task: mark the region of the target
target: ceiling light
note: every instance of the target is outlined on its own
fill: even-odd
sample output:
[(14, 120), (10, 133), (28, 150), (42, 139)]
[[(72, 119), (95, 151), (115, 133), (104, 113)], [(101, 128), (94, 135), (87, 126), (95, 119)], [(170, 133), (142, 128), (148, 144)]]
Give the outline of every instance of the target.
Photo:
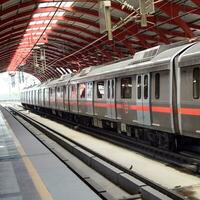
[(33, 15), (33, 18), (38, 17), (40, 17), (41, 13), (37, 13)]
[(63, 2), (61, 3), (61, 7), (71, 7), (74, 2), (72, 1), (70, 2)]
[(51, 20), (52, 25), (53, 23), (57, 23), (58, 20)]
[(42, 12), (40, 16), (44, 17), (49, 15), (50, 12), (44, 12), (43, 14)]
[(38, 7), (40, 8), (43, 7), (71, 7), (74, 2), (75, 1), (66, 2), (62, 2), (62, 4), (60, 0), (59, 2), (55, 2), (43, 3), (39, 3)]
[(35, 25), (36, 22), (34, 21), (32, 21), (28, 24), (31, 25)]
[(58, 12), (57, 11), (56, 16), (63, 16), (65, 12)]

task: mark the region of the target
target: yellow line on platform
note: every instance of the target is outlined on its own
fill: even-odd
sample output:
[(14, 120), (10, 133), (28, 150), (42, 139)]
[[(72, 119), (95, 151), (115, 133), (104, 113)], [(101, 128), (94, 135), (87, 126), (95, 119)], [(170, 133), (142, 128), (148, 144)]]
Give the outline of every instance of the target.
[(18, 146), (17, 148), (20, 154), (23, 155), (22, 159), (30, 176), (31, 177), (34, 184), (42, 200), (53, 200), (52, 196), (51, 195), (43, 182), (41, 178), (37, 172), (37, 171), (28, 157), (27, 157), (25, 152), (21, 146)]
[[(52, 197), (44, 183), (38, 173), (31, 161), (28, 157), (28, 156), (24, 150), (21, 144), (12, 131), (11, 131), (10, 132), (18, 150), (21, 156), (22, 161), (23, 161), (26, 168), (28, 172), (28, 173), (32, 180), (39, 195), (41, 199), (42, 200), (53, 200), (53, 197)], [(7, 126), (11, 130), (11, 127), (9, 125), (6, 121), (5, 122)]]

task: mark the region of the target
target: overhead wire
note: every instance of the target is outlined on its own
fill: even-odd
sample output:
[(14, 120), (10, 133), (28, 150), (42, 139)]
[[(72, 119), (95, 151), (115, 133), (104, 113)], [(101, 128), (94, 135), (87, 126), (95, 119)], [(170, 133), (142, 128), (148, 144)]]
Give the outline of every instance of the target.
[(19, 65), (18, 68), (25, 60), (26, 62), (26, 60), (32, 52), (34, 48), (35, 48), (37, 44), (40, 40), (50, 24), (51, 24), (51, 22), (58, 11), (60, 7), (61, 3), (62, 5), (63, 0), (61, 0), (56, 8), (55, 12), (54, 13), (51, 17), (49, 21), (43, 30), (39, 37), (36, 41), (33, 46), (28, 53), (23, 59)]
[[(81, 51), (86, 50), (86, 52), (90, 51), (91, 49), (96, 48), (101, 45), (106, 43), (108, 41), (102, 41), (100, 44), (96, 45), (94, 44), (96, 43), (107, 37), (107, 34), (105, 34), (99, 38), (91, 43), (85, 46), (77, 51), (72, 53), (73, 54), (68, 55), (53, 61), (48, 65), (46, 66), (49, 67), (56, 63), (57, 62), (61, 61), (80, 53)], [(153, 28), (154, 27), (159, 27), (161, 25), (171, 21), (172, 20), (176, 19), (176, 18), (184, 16), (197, 10), (199, 10), (199, 8), (196, 8), (183, 14), (172, 18), (170, 18), (164, 21), (158, 25), (156, 24), (149, 27), (144, 30), (142, 30), (138, 32), (137, 33), (127, 37), (121, 40), (119, 41), (122, 42), (133, 37), (145, 32)], [(126, 22), (121, 24), (117, 27), (114, 27), (113, 32), (122, 27)], [(115, 37), (121, 34), (127, 30), (125, 29), (118, 33), (113, 37)], [(170, 2), (165, 2), (167, 3), (162, 4), (158, 9), (168, 4)], [(136, 25), (137, 24), (134, 24), (130, 26), (128, 27), (130, 28)], [(130, 16), (132, 14), (131, 12)], [(91, 48), (88, 48), (89, 47)]]
[[(67, 55), (62, 58), (60, 58), (51, 62), (47, 65), (47, 69), (50, 68), (52, 68), (53, 65), (58, 62), (63, 61), (70, 57), (76, 57), (77, 59), (77, 55), (84, 50), (85, 50), (84, 53), (87, 52), (91, 51), (91, 49), (96, 48), (101, 45), (101, 46), (106, 43), (107, 43), (107, 39), (106, 41), (101, 41), (103, 39), (107, 37), (107, 34), (105, 34), (99, 38), (91, 43), (85, 46), (77, 51), (74, 52), (69, 55)], [(153, 25), (145, 29), (138, 32), (137, 33), (120, 40), (120, 42), (122, 42), (133, 37), (145, 32), (153, 28), (154, 27), (158, 27), (163, 24), (169, 22), (174, 19), (177, 18), (175, 17), (174, 17), (164, 21), (158, 25), (158, 24)], [(23, 60), (21, 63), (28, 58), (31, 53), (33, 49), (37, 44), (40, 40), (44, 33), (56, 14), (63, 0), (62, 0), (51, 18), (51, 19), (45, 28), (40, 36), (37, 41), (27, 55)], [(125, 25), (125, 24), (129, 22), (129, 21), (125, 22), (121, 22), (118, 26), (113, 28), (113, 32)], [(187, 15), (192, 12), (193, 12), (200, 9), (196, 8), (190, 11), (187, 11), (187, 13), (183, 13), (182, 15), (176, 16), (179, 17), (181, 17)], [(115, 37), (125, 32), (127, 29), (123, 29), (123, 30), (116, 34)], [(129, 29), (133, 27), (138, 24), (136, 24), (135, 23), (128, 27), (128, 30)], [(159, 8), (160, 8), (168, 3), (167, 1), (166, 3), (160, 6)], [(133, 14), (133, 11), (132, 13), (128, 15), (127, 17), (130, 15), (130, 18)], [(100, 41), (100, 44), (95, 44)], [(112, 47), (112, 46), (110, 43), (109, 45)]]

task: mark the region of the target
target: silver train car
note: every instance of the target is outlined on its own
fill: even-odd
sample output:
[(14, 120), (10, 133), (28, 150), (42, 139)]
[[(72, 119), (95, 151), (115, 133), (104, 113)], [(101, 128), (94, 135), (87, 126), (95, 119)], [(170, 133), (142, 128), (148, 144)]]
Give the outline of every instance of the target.
[(39, 110), (46, 112), (90, 126), (108, 129), (112, 129), (119, 133), (132, 137), (139, 141), (143, 141), (158, 147), (170, 149), (177, 148), (177, 144), (184, 138), (194, 141), (200, 138), (200, 42), (179, 45), (175, 44), (169, 45), (163, 45), (155, 47), (136, 53), (133, 58), (126, 60), (106, 65), (85, 68), (80, 73), (67, 75), (55, 80), (49, 81), (33, 87), (25, 88), (21, 94), (21, 104), (27, 108)]

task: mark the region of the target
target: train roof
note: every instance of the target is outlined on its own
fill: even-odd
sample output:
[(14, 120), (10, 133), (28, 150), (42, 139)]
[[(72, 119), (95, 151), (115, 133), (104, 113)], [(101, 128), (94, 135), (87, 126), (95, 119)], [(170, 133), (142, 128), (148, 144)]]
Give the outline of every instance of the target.
[(46, 86), (46, 87), (50, 87), (56, 85), (54, 86), (64, 85), (62, 84), (67, 84), (71, 79), (74, 75), (73, 73), (71, 74), (62, 75), (59, 79), (54, 79), (48, 82), (45, 83), (47, 83)]
[(193, 45), (193, 43), (188, 43), (190, 44), (186, 44), (181, 46), (170, 48), (163, 52), (162, 52), (154, 58), (151, 61), (153, 62), (155, 66), (160, 65), (164, 65), (171, 62), (172, 59), (179, 54), (184, 50)]
[(36, 88), (40, 86), (42, 84), (34, 84), (36, 85), (31, 85), (23, 88), (23, 90), (35, 89)]
[[(193, 44), (188, 44), (180, 45), (167, 45), (159, 46), (149, 49), (146, 51), (139, 52), (136, 56), (136, 60), (135, 58), (120, 62), (100, 67), (95, 68), (90, 68), (84, 69), (83, 74), (82, 72), (79, 74), (73, 77), (71, 81), (74, 82), (81, 82), (89, 80), (87, 79), (94, 80), (98, 78), (99, 79), (110, 78), (115, 74), (117, 76), (126, 76), (133, 72), (136, 73), (146, 73), (152, 71), (156, 71), (160, 70), (169, 69), (171, 60), (173, 58), (179, 53)], [(145, 56), (146, 53), (146, 58)]]
[(191, 66), (200, 64), (200, 42), (198, 42), (189, 48), (180, 56), (179, 61), (179, 65), (180, 67)]
[(84, 78), (88, 76), (90, 76), (94, 74), (94, 75), (98, 73), (99, 74), (104, 74), (108, 71), (113, 70), (111, 69), (116, 69), (124, 67), (132, 63), (133, 63), (133, 58), (130, 59), (121, 61), (113, 63), (107, 65), (95, 66), (85, 68), (79, 73), (75, 75), (72, 79), (72, 81), (75, 80)]

